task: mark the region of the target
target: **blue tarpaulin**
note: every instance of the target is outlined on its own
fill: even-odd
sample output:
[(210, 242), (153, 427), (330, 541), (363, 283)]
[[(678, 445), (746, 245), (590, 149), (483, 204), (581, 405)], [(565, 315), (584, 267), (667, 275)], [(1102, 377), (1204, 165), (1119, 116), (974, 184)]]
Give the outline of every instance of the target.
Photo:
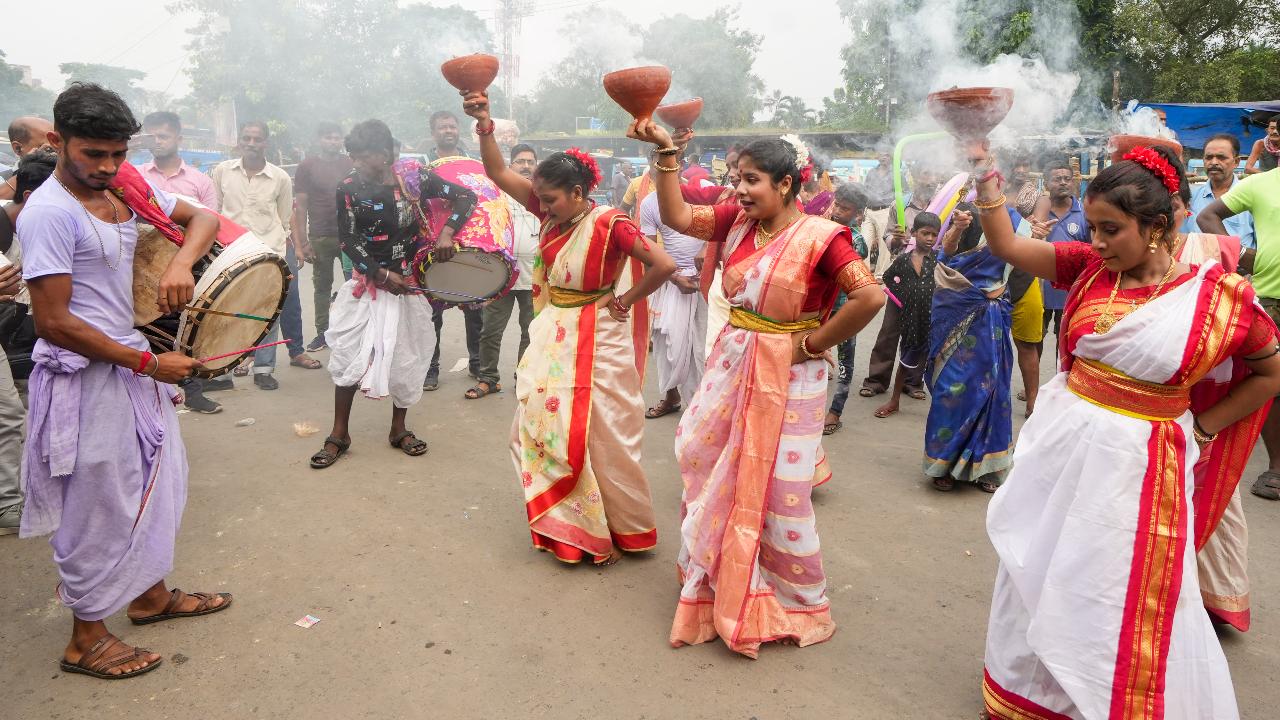
[(1280, 100), (1245, 103), (1168, 104), (1164, 103), (1140, 103), (1138, 107), (1148, 107), (1165, 111), (1167, 117), (1166, 125), (1177, 133), (1178, 139), (1185, 147), (1202, 149), (1206, 141), (1214, 134), (1229, 133), (1241, 139), (1242, 153), (1247, 155), (1255, 141), (1263, 137), (1265, 118), (1280, 113)]

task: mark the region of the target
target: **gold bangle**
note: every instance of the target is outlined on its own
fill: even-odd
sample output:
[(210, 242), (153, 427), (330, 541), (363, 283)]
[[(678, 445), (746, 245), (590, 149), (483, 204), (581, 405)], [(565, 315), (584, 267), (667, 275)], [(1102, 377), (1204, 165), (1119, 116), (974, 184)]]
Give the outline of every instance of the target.
[(680, 153), (680, 149), (675, 146), (667, 148), (655, 149), (654, 154), (658, 156), (665, 157), (678, 155)]
[(809, 331), (802, 336), (800, 343), (800, 348), (807, 357), (811, 359), (822, 359), (826, 356), (821, 352), (815, 353), (808, 348), (807, 342), (809, 338), (815, 331)]
[(670, 173), (680, 172), (681, 169), (678, 165), (674, 167), (668, 167), (654, 162), (652, 165), (655, 169), (661, 172)]
[(1006, 196), (1002, 193), (1000, 196), (990, 203), (983, 203), (975, 198), (973, 205), (974, 207), (980, 210), (989, 210), (997, 208), (1004, 205), (1006, 202)]

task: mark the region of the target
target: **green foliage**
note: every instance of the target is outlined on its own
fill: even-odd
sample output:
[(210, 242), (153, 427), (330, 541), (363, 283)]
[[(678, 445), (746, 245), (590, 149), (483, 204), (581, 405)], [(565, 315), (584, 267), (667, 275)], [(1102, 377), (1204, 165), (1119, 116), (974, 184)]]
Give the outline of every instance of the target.
[(138, 85), (146, 76), (144, 72), (125, 67), (94, 63), (69, 62), (60, 64), (58, 69), (66, 78), (66, 87), (75, 82), (87, 82), (96, 83), (119, 94), (136, 114), (140, 115), (155, 109), (152, 102), (153, 96)]
[[(631, 118), (604, 93), (601, 78), (606, 73), (627, 67), (658, 63), (671, 68), (674, 80), (667, 100), (677, 101), (695, 97), (703, 97), (705, 110), (698, 126), (719, 128), (749, 125), (759, 105), (764, 83), (751, 71), (762, 37), (740, 29), (736, 8), (720, 8), (707, 18), (692, 18), (684, 14), (659, 19), (646, 29), (634, 25), (618, 12), (596, 7), (570, 16), (566, 21), (563, 36), (574, 40), (567, 56), (542, 78), (528, 108), (528, 127), (535, 131), (573, 131), (576, 117), (585, 116), (603, 119), (610, 130), (616, 132), (626, 127)], [(614, 29), (606, 37), (598, 31), (602, 26)]]
[(1202, 63), (1176, 62), (1157, 77), (1149, 100), (1156, 102), (1242, 102), (1280, 98), (1280, 52), (1268, 47), (1253, 46), (1233, 51), (1216, 59)]
[[(249, 0), (181, 0), (178, 7), (198, 13), (201, 19), (191, 36), (193, 95), (198, 105), (208, 108), (229, 100), (234, 102), (239, 120), (260, 119), (286, 130), (284, 141), (308, 142), (316, 121), (331, 120), (348, 125), (374, 116), (383, 119), (402, 140), (411, 145), (428, 135), (427, 118), (433, 110), (446, 109), (462, 115), (459, 94), (442, 79), (438, 65), (451, 56), (492, 50), (491, 34), (476, 13), (457, 6), (442, 8), (419, 4), (402, 6), (395, 0), (284, 0), (260, 3)], [(496, 108), (505, 106), (496, 86), (489, 91)]]
[(0, 49), (0, 108), (4, 108), (8, 117), (0, 121), (5, 122), (12, 118), (27, 115), (34, 115), (52, 118), (53, 93), (43, 88), (33, 88), (21, 83), (22, 75), (21, 71), (5, 62), (5, 53)]

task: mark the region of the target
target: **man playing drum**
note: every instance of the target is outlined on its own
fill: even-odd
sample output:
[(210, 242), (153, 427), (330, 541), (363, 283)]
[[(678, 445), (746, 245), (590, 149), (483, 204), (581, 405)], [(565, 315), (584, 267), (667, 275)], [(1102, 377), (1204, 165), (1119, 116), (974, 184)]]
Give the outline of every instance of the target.
[[(61, 661), (62, 670), (109, 679), (139, 675), (160, 665), (160, 655), (125, 644), (108, 632), (103, 620), (124, 607), (135, 625), (208, 614), (230, 607), (230, 594), (185, 593), (165, 586), (186, 496), (188, 469), (175, 408), (179, 396), (173, 384), (201, 367), (197, 361), (176, 351), (153, 356), (144, 337), (133, 326), (133, 258), (137, 237), (137, 217), (150, 211), (131, 206), (108, 190), (126, 156), (129, 138), (140, 129), (121, 97), (94, 84), (73, 83), (54, 103), (55, 132), (49, 137), (59, 157), (53, 177), (32, 193), (17, 224), (38, 336), (29, 391), (29, 433), (23, 461), (27, 500), (20, 530), (23, 537), (50, 534), (60, 578), (57, 595), (74, 613), (72, 636)], [(185, 241), (159, 283), (157, 302), (165, 312), (184, 307), (194, 295), (193, 263), (209, 251), (219, 226), (215, 215), (152, 189), (148, 200), (185, 229)]]
[(349, 417), (356, 390), (372, 398), (392, 397), (393, 409), (389, 444), (410, 456), (425, 454), (428, 445), (405, 427), (407, 409), (422, 397), (422, 380), (431, 362), (431, 305), (415, 286), (410, 267), (422, 233), (419, 218), (412, 205), (436, 198), (447, 199), (453, 211), (438, 237), (433, 251), (436, 262), (445, 262), (455, 253), (453, 235), (472, 216), (477, 196), (467, 188), (451, 183), (424, 169), (420, 174), (419, 198), (410, 197), (394, 170), (395, 142), (386, 124), (379, 120), (368, 120), (354, 126), (344, 143), (356, 169), (337, 187), (337, 223), (341, 249), (351, 258), (356, 273), (341, 288), (330, 312), (330, 325), (324, 337), (331, 350), (328, 367), (336, 385), (334, 425), (321, 450), (311, 457), (310, 465), (318, 469), (329, 467), (350, 448)]

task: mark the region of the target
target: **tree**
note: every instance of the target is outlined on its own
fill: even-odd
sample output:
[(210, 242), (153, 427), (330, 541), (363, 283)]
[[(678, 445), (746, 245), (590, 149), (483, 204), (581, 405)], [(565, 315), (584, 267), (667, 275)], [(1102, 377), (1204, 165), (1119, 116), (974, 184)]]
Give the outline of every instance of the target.
[(54, 95), (44, 88), (33, 88), (22, 83), (22, 72), (17, 68), (5, 62), (5, 53), (0, 49), (0, 106), (9, 117), (4, 120), (25, 115), (51, 116)]
[[(540, 81), (531, 101), (528, 113), (529, 129), (545, 131), (574, 131), (577, 117), (592, 117), (604, 120), (608, 128), (616, 132), (625, 128), (631, 119), (604, 91), (601, 78), (605, 73), (639, 64), (635, 59), (640, 49), (640, 29), (616, 11), (607, 9), (582, 10), (568, 17), (563, 28), (565, 37), (574, 39), (568, 54), (548, 71)], [(608, 37), (598, 31), (600, 27), (612, 28), (612, 33)]]
[[(189, 48), (192, 53), (193, 98), (206, 109), (228, 100), (234, 102), (239, 120), (261, 119), (284, 133), (277, 146), (296, 140), (307, 141), (317, 120), (331, 120), (349, 124), (372, 117), (384, 119), (400, 139), (410, 144), (428, 134), (427, 119), (431, 110), (448, 109), (460, 114), (460, 97), (441, 77), (438, 65), (452, 55), (491, 50), (491, 34), (477, 15), (456, 5), (444, 8), (418, 4), (401, 7), (395, 0), (292, 0), (288, 2), (261, 3), (248, 0), (181, 0), (179, 7), (200, 14)], [(496, 108), (502, 106), (498, 88), (489, 89)]]
[(702, 127), (737, 128), (749, 126), (760, 105), (759, 96), (764, 88), (763, 81), (752, 71), (763, 37), (741, 28), (737, 7), (719, 7), (706, 18), (692, 18), (683, 14), (662, 18), (654, 22), (644, 35), (643, 56), (668, 66), (673, 71), (673, 86), (667, 100), (678, 101), (694, 97), (703, 97), (704, 111), (699, 123)]
[(778, 127), (793, 130), (800, 130), (807, 129), (816, 123), (817, 113), (809, 109), (803, 99), (797, 96), (786, 95), (778, 98), (773, 109), (772, 124)]
[(87, 82), (96, 83), (119, 94), (136, 114), (152, 111), (151, 94), (136, 84), (146, 78), (146, 73), (126, 67), (94, 63), (69, 62), (60, 64), (59, 71), (67, 77), (66, 85), (76, 82)]

